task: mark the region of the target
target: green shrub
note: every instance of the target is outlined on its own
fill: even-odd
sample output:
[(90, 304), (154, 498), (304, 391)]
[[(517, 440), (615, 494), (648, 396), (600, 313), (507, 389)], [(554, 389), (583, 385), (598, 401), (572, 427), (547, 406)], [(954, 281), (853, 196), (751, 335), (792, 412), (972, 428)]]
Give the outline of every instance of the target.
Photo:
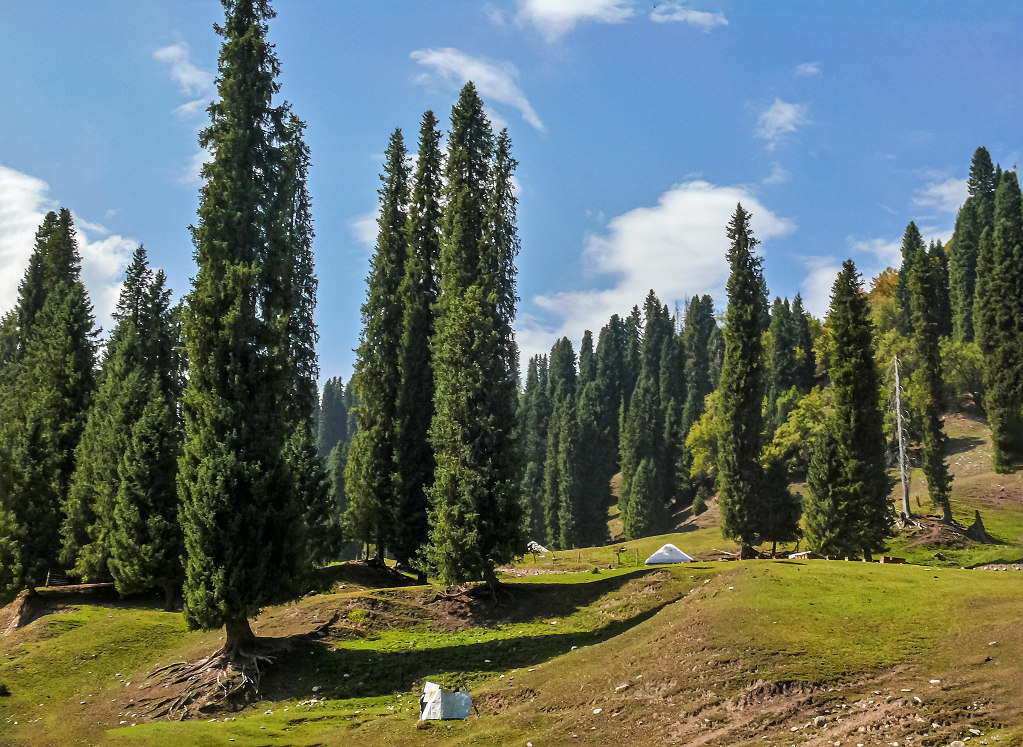
[(10, 696), (10, 691), (5, 683), (0, 683), (0, 697), (5, 697)]
[(692, 504), (693, 515), (698, 516), (707, 510), (706, 501), (706, 489), (702, 485), (698, 490)]
[(347, 621), (354, 626), (361, 626), (366, 620), (367, 614), (365, 609), (352, 609), (347, 614)]

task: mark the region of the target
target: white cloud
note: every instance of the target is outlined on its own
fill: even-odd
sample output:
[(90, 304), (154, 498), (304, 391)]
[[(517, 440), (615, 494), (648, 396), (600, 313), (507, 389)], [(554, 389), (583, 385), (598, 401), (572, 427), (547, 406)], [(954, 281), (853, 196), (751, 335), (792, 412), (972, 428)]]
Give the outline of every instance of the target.
[(800, 127), (804, 126), (810, 122), (807, 115), (808, 109), (807, 105), (784, 102), (780, 99), (776, 98), (773, 104), (759, 116), (756, 132), (757, 137), (766, 140), (768, 150), (773, 150), (785, 136), (794, 132)]
[(189, 46), (184, 42), (158, 49), (153, 54), (154, 58), (169, 65), (171, 76), (179, 85), (181, 92), (192, 98), (211, 95), (214, 87), (215, 78), (212, 73), (199, 69), (190, 59), (191, 55)]
[(379, 228), (377, 222), (379, 215), (379, 209), (375, 209), (365, 214), (352, 219), (349, 224), (352, 234), (358, 243), (370, 248), (375, 246)]
[(795, 69), (795, 75), (798, 77), (816, 77), (821, 75), (820, 63), (815, 61), (811, 62), (807, 62), (797, 65)]
[(437, 77), (451, 88), (458, 90), (468, 81), (473, 81), (482, 99), (509, 105), (519, 110), (523, 119), (536, 129), (543, 132), (544, 126), (526, 96), (517, 85), (518, 70), (508, 62), (496, 62), (469, 56), (457, 49), (448, 47), (417, 50), (411, 53), (411, 58), (430, 71), (417, 76), (416, 81), (429, 84)]
[[(880, 268), (891, 267), (898, 268), (901, 264), (901, 236), (897, 238), (885, 237), (878, 237), (866, 239), (849, 239), (850, 248), (854, 255), (872, 257), (875, 262), (880, 262)], [(864, 263), (860, 270), (865, 270), (870, 264)], [(858, 267), (861, 262), (857, 260)]]
[(773, 214), (744, 187), (714, 185), (704, 181), (690, 181), (674, 186), (662, 195), (655, 206), (637, 208), (611, 219), (603, 234), (588, 237), (584, 257), (593, 274), (611, 279), (609, 287), (557, 293), (533, 298), (533, 303), (556, 320), (549, 324), (525, 315), (515, 324), (523, 362), (534, 354), (547, 352), (555, 340), (564, 335), (576, 338), (585, 328), (597, 333), (613, 314), (626, 315), (634, 304), (640, 304), (651, 287), (663, 302), (672, 305), (694, 295), (708, 293), (722, 304), (728, 268), (725, 256), (728, 246), (726, 227), (739, 201), (752, 215), (752, 227), (758, 239), (767, 240), (795, 230), (792, 223)]
[(650, 14), (650, 19), (657, 23), (680, 22), (697, 28), (705, 33), (709, 33), (715, 28), (729, 25), (726, 17), (721, 12), (710, 12), (691, 9), (684, 2), (670, 1), (657, 4)]
[(178, 180), (180, 184), (187, 186), (201, 186), (202, 182), (201, 175), (201, 170), (203, 165), (212, 161), (212, 153), (204, 148), (199, 148), (190, 158), (188, 164), (182, 169)]
[(967, 179), (948, 178), (942, 181), (931, 181), (922, 188), (917, 190), (913, 198), (913, 203), (918, 206), (934, 208), (942, 212), (955, 214), (966, 199), (968, 195)]
[(515, 20), (521, 25), (530, 25), (540, 31), (548, 41), (555, 41), (570, 31), (580, 22), (613, 23), (621, 23), (634, 15), (630, 0), (520, 0), (520, 8)]
[[(35, 234), (47, 211), (57, 209), (58, 203), (49, 196), (50, 186), (42, 180), (0, 165), (0, 264), (5, 270), (0, 276), (0, 314), (10, 310), (16, 304), (18, 287), (35, 244)], [(73, 213), (79, 250), (82, 260), (82, 278), (95, 308), (98, 324), (107, 329), (111, 327), (110, 314), (115, 308), (124, 269), (137, 242), (111, 233), (101, 225)]]
[(774, 162), (771, 174), (762, 180), (762, 184), (767, 185), (773, 185), (785, 183), (789, 180), (791, 173), (782, 167), (778, 162)]
[(808, 272), (807, 276), (800, 285), (804, 308), (815, 317), (822, 318), (826, 315), (830, 306), (830, 294), (835, 281), (841, 268), (841, 263), (830, 257), (808, 257), (803, 260)]

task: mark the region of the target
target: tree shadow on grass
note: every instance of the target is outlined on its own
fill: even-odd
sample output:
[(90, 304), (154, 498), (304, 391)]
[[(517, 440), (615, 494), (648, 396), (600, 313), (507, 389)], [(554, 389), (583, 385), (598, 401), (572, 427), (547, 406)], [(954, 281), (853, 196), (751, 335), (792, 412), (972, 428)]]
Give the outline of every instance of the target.
[(404, 650), (331, 649), (323, 642), (311, 642), (295, 646), (290, 657), (275, 664), (267, 673), (260, 688), (262, 698), (270, 700), (305, 699), (309, 697), (336, 699), (374, 697), (407, 692), (427, 677), (447, 687), (480, 685), (497, 674), (532, 667), (578, 648), (606, 641), (649, 619), (677, 599), (671, 598), (624, 619), (613, 620), (591, 631), (520, 636), (488, 641)]
[(975, 436), (969, 435), (947, 439), (946, 455), (950, 456), (971, 451), (975, 449), (983, 444), (983, 440)]

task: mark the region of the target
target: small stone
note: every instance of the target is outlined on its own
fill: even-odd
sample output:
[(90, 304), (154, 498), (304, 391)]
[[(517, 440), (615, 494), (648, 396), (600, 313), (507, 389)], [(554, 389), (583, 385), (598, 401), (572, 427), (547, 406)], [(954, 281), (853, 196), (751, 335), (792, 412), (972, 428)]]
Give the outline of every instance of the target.
[(819, 728), (826, 724), (826, 719), (823, 715), (819, 715), (814, 717), (812, 722), (814, 727)]
[(314, 686), (311, 688), (312, 692), (318, 692), (320, 688), (320, 686), (316, 685), (318, 686)]
[(998, 646), (997, 641), (992, 641), (987, 645), (992, 646)]
[(932, 679), (928, 682), (931, 684), (940, 684), (941, 680), (939, 679)]
[(597, 708), (593, 709), (593, 715), (598, 715), (602, 712), (602, 708)]

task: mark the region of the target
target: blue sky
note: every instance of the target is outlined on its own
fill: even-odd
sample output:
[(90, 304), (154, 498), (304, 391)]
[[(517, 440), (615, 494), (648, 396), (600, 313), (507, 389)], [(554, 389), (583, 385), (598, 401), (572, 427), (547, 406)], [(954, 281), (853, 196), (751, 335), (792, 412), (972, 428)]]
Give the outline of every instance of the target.
[[(739, 200), (752, 212), (772, 296), (802, 293), (811, 312), (822, 316), (838, 265), (851, 256), (867, 279), (897, 260), (904, 225), (914, 219), (927, 237), (948, 238), (961, 200), (972, 151), (981, 144), (1009, 169), (1021, 159), (1023, 4), (1016, 2), (913, 2), (530, 0), (516, 2), (278, 1), (270, 35), (282, 64), (281, 94), (308, 123), (319, 293), (320, 362), (324, 376), (350, 374), (359, 333), (382, 157), (391, 130), (400, 126), (414, 151), (420, 116), (432, 108), (445, 126), (462, 83), (473, 78), (496, 125), (508, 127), (519, 166), (519, 317), (515, 325), (524, 360), (565, 333), (577, 343), (586, 327), (596, 333), (612, 313), (626, 314), (652, 288), (669, 304), (710, 292), (723, 310), (725, 223)], [(124, 267), (133, 247), (142, 242), (179, 296), (194, 271), (189, 230), (198, 204), (198, 133), (211, 97), (219, 44), (211, 26), (223, 16), (218, 2), (4, 0), (0, 13), (0, 311), (11, 308), (42, 213), (60, 204), (73, 210), (80, 235), (84, 274), (101, 322), (107, 326)]]

